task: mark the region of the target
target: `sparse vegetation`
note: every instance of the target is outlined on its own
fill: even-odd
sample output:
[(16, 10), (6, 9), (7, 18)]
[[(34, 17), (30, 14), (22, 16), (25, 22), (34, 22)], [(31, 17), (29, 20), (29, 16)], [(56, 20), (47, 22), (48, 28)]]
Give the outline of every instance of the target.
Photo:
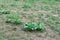
[(11, 11), (9, 10), (2, 10), (2, 14), (10, 14)]
[(8, 16), (6, 20), (6, 23), (11, 23), (9, 22), (17, 24), (21, 24), (21, 21), (18, 15), (16, 14), (12, 14)]
[(60, 2), (60, 0), (54, 0), (59, 2)]
[(24, 4), (22, 8), (27, 9), (31, 8), (32, 7), (26, 4)]
[(14, 1), (18, 1), (20, 0), (16, 0)]
[(0, 40), (44, 40), (42, 39), (47, 40), (51, 40), (49, 39), (54, 40), (58, 40), (56, 39), (60, 40), (60, 0), (0, 0)]
[(15, 7), (19, 6), (15, 3), (11, 3), (10, 6)]

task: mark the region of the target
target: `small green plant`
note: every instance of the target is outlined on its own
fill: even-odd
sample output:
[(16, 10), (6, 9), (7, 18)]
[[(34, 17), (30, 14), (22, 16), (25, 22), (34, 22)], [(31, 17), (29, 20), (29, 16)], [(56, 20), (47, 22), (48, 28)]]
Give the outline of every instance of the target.
[(0, 4), (0, 7), (4, 7), (3, 8), (7, 5), (3, 4)]
[(44, 6), (45, 11), (46, 10), (50, 10), (49, 6)]
[(5, 14), (10, 14), (10, 10), (4, 10), (0, 13)]
[(25, 29), (34, 30), (38, 30), (43, 31), (44, 29), (44, 28), (41, 24), (40, 22), (35, 23), (31, 22), (27, 22), (24, 26)]
[(34, 26), (33, 22), (29, 22), (25, 24), (24, 27), (25, 28), (30, 30), (34, 30)]
[(32, 7), (28, 6), (30, 5), (24, 4), (22, 8), (27, 9)]
[(38, 1), (36, 0), (22, 0), (25, 2), (32, 3)]
[(17, 7), (19, 5), (17, 3), (14, 3), (10, 4), (10, 6)]
[(14, 1), (18, 1), (20, 0), (16, 0)]
[(6, 23), (10, 23), (21, 24), (21, 21), (18, 15), (16, 14), (11, 14), (11, 15), (7, 17), (6, 22)]
[(54, 0), (59, 2), (60, 2), (60, 0)]
[(42, 31), (44, 30), (44, 28), (40, 22), (37, 22), (36, 25), (36, 29)]

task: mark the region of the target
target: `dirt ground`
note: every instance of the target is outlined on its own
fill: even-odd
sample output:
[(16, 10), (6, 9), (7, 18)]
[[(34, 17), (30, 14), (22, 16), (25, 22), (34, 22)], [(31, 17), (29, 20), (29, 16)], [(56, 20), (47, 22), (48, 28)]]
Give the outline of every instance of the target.
[[(53, 1), (50, 5), (50, 2), (49, 2), (46, 4), (46, 3), (42, 3), (41, 0), (36, 1), (30, 4), (30, 3), (26, 2), (27, 5), (30, 5), (31, 6), (31, 8), (26, 8), (25, 10), (24, 8), (21, 7), (25, 4), (24, 0), (18, 0), (18, 1), (15, 1), (15, 0), (0, 0), (0, 10), (8, 9), (11, 10), (12, 12), (19, 13), (19, 16), (21, 20), (24, 23), (33, 20), (35, 23), (36, 21), (40, 20), (41, 24), (45, 27), (45, 31), (41, 32), (40, 31), (32, 31), (31, 33), (30, 31), (25, 31), (23, 30), (23, 25), (16, 25), (17, 24), (5, 23), (5, 20), (6, 20), (7, 16), (9, 16), (10, 14), (2, 14), (0, 15), (0, 40), (60, 40), (60, 35), (59, 34), (60, 31), (59, 31), (60, 29), (57, 31), (52, 30), (52, 28), (54, 29), (54, 28), (57, 28), (57, 27), (60, 28), (60, 24), (54, 24), (55, 22), (59, 22), (60, 23), (60, 12), (59, 11), (60, 11), (60, 2), (56, 2), (54, 3)], [(52, 20), (53, 19), (53, 16), (57, 18), (55, 18), (56, 20)], [(14, 27), (16, 27), (16, 30), (13, 29)], [(45, 6), (47, 6), (47, 8)], [(51, 19), (49, 19), (51, 17)], [(12, 6), (12, 5), (14, 5)], [(11, 14), (13, 14), (11, 13)]]

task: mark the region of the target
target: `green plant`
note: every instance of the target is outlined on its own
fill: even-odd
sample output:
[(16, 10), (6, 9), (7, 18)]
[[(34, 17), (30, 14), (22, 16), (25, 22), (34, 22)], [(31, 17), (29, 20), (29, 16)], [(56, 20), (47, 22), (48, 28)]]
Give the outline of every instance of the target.
[(27, 22), (24, 26), (24, 28), (31, 30), (34, 30), (34, 26), (33, 22)]
[(22, 8), (27, 9), (32, 7), (28, 6), (30, 5), (24, 4)]
[(46, 10), (50, 10), (50, 7), (48, 6), (44, 6), (45, 11)]
[(40, 22), (35, 23), (31, 22), (27, 22), (24, 26), (25, 29), (34, 30), (38, 30), (43, 31), (44, 29), (44, 28), (41, 24)]
[(20, 0), (16, 0), (14, 1), (18, 1)]
[(44, 28), (40, 22), (37, 22), (36, 24), (36, 28), (35, 29), (42, 31), (44, 30)]
[(11, 3), (10, 6), (17, 7), (19, 5), (16, 3)]
[(7, 5), (5, 4), (0, 4), (0, 7), (4, 7), (3, 8)]
[(60, 0), (54, 0), (59, 2), (60, 2)]
[(36, 0), (24, 0), (24, 2), (32, 3), (38, 1)]
[(11, 15), (7, 17), (6, 22), (6, 23), (10, 23), (21, 24), (21, 21), (18, 15), (16, 14), (11, 14)]
[(4, 10), (0, 13), (5, 14), (10, 14), (10, 10)]

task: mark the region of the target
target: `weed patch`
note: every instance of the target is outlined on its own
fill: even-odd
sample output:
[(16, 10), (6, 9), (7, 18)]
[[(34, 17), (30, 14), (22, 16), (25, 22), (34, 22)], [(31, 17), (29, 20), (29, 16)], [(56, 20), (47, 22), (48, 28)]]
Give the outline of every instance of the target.
[(25, 22), (24, 28), (30, 30), (38, 30), (43, 31), (44, 29), (44, 28), (41, 24), (40, 22), (35, 23), (31, 22), (27, 22), (26, 24)]
[(16, 0), (14, 1), (18, 1), (20, 0)]
[(2, 12), (0, 13), (5, 14), (10, 14), (10, 10), (2, 10)]
[(16, 4), (18, 3), (13, 3), (11, 4), (10, 5), (10, 6), (15, 7), (19, 6)]
[(22, 8), (27, 9), (32, 7), (26, 4), (24, 4)]
[(6, 10), (8, 9), (4, 10), (0, 10), (0, 15), (5, 14), (10, 14), (11, 12), (11, 10)]
[(6, 22), (6, 23), (10, 23), (21, 24), (22, 23), (18, 15), (16, 14), (11, 14), (11, 15), (7, 17)]

